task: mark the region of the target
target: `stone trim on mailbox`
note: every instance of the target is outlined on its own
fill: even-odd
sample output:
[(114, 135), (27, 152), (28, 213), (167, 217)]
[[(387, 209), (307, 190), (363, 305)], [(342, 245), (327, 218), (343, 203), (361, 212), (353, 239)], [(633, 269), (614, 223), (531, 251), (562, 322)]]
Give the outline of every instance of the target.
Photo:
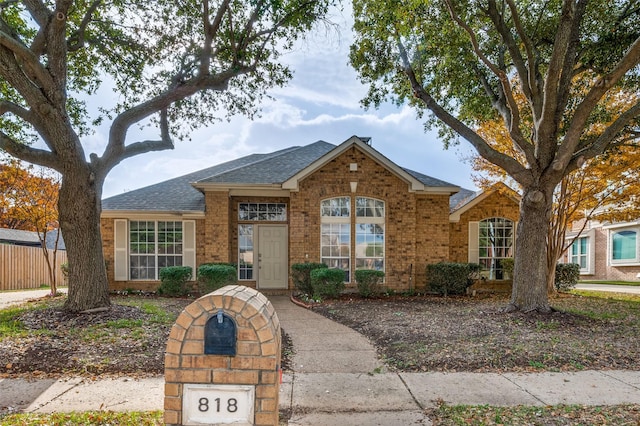
[[(243, 286), (227, 286), (198, 299), (184, 309), (177, 319), (170, 332), (165, 355), (165, 425), (186, 425), (183, 396), (186, 388), (203, 389), (207, 387), (186, 385), (208, 385), (212, 388), (233, 385), (240, 387), (253, 386), (254, 393), (251, 425), (278, 425), (278, 402), (280, 379), (279, 368), (281, 357), (281, 334), (279, 321), (273, 306), (265, 296), (254, 289)], [(234, 321), (237, 328), (236, 356), (226, 355), (205, 354), (205, 327), (209, 319), (220, 312)], [(233, 411), (238, 408), (232, 404)], [(209, 409), (208, 400), (205, 408)]]

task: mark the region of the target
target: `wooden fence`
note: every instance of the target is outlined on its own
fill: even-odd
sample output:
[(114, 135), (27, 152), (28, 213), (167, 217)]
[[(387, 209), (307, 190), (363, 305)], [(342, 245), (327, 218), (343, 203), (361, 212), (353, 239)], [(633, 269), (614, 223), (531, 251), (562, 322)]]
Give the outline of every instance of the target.
[[(37, 288), (43, 285), (50, 285), (49, 273), (47, 263), (41, 248), (39, 247), (30, 247), (2, 244), (0, 244), (0, 291), (5, 290), (15, 290)], [(65, 251), (58, 251), (55, 271), (56, 275), (56, 282), (59, 287), (66, 284), (61, 270), (60, 265), (67, 262), (67, 255)], [(53, 252), (50, 250), (50, 256), (53, 257)]]

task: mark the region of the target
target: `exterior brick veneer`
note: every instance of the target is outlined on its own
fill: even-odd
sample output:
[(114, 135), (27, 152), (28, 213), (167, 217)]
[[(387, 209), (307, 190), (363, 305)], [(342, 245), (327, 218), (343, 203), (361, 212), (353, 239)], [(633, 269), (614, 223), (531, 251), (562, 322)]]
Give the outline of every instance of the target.
[[(276, 312), (267, 298), (256, 290), (243, 286), (227, 286), (198, 299), (184, 309), (177, 319), (170, 332), (165, 357), (165, 389), (164, 416), (165, 424), (174, 425), (182, 425), (182, 400), (184, 384), (188, 383), (201, 384), (224, 384), (255, 385), (254, 425), (278, 425), (278, 403), (280, 379), (279, 370), (281, 355), (281, 336), (280, 325)], [(219, 309), (235, 320), (237, 327), (237, 356), (212, 355), (204, 354), (204, 331), (207, 320), (216, 314)]]
[(507, 218), (515, 223), (519, 220), (519, 205), (517, 201), (497, 191), (489, 195), (480, 203), (466, 210), (460, 217), (460, 221), (450, 223), (450, 231), (449, 250), (448, 257), (450, 262), (469, 262), (469, 256), (468, 247), (469, 245), (469, 222), (476, 221), (480, 221), (495, 217)]

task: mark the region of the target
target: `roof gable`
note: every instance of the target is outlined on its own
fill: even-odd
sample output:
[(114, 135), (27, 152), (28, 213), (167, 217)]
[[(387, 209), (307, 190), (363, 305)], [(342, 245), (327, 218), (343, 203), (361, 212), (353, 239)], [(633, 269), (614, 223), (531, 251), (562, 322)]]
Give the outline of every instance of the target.
[(463, 214), (493, 194), (498, 193), (504, 194), (509, 198), (516, 203), (520, 203), (520, 197), (518, 193), (502, 182), (499, 182), (486, 189), (475, 192), (466, 189), (462, 189), (461, 192), (450, 198), (450, 222), (458, 222), (462, 214)]
[(410, 191), (426, 191), (433, 192), (454, 193), (458, 191), (459, 187), (443, 181), (400, 167), (371, 147), (368, 142), (370, 138), (361, 138), (356, 136), (352, 136), (344, 142), (293, 175), (282, 184), (282, 188), (297, 191), (299, 187), (299, 182), (318, 170), (345, 152), (351, 147), (355, 146), (400, 178), (408, 183)]
[(160, 214), (190, 214), (201, 216), (205, 211), (204, 190), (257, 190), (261, 191), (270, 190), (285, 192), (298, 190), (298, 182), (335, 158), (354, 145), (377, 162), (408, 183), (410, 191), (421, 191), (452, 194), (458, 192), (459, 187), (438, 179), (400, 167), (371, 147), (368, 143), (369, 139), (353, 136), (337, 146), (321, 140), (306, 146), (296, 146), (265, 154), (254, 154), (155, 184), (104, 199), (102, 203), (103, 212), (154, 212)]

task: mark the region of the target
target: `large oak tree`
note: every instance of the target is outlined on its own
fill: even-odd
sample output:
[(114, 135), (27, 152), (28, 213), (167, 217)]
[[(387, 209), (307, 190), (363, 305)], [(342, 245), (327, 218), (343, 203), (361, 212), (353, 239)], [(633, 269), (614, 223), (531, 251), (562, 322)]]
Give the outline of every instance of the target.
[[(580, 238), (587, 227), (593, 221), (610, 223), (632, 221), (640, 217), (640, 158), (637, 147), (633, 144), (629, 146), (619, 146), (603, 154), (586, 161), (581, 167), (564, 176), (553, 195), (553, 204), (547, 237), (547, 290), (549, 296), (554, 296), (558, 293), (555, 284), (555, 271), (558, 260)], [(479, 156), (475, 156), (470, 160), (474, 170), (480, 173), (473, 177), (481, 188), (490, 188), (497, 182), (504, 182), (520, 191), (520, 185), (509, 177), (503, 169)], [(514, 150), (504, 125), (501, 121), (492, 120), (483, 124), (476, 130), (495, 149), (522, 161), (521, 154)], [(620, 102), (638, 102), (632, 94), (619, 94), (615, 101), (606, 107), (620, 109)]]
[[(63, 176), (59, 196), (60, 225), (67, 245), (69, 264), (69, 289), (66, 308), (72, 312), (106, 308), (110, 305), (100, 231), (101, 196), (104, 180), (110, 170), (124, 159), (151, 151), (171, 149), (175, 138), (187, 135), (192, 128), (235, 113), (253, 114), (269, 88), (284, 84), (290, 77), (289, 69), (277, 61), (281, 52), (286, 50), (328, 10), (327, 0), (30, 0), (0, 0), (0, 148), (20, 159), (54, 169)], [(107, 145), (102, 153), (86, 153), (82, 139), (101, 123), (110, 123)], [(101, 103), (96, 96), (103, 80), (115, 89), (117, 102), (114, 108), (104, 105), (95, 113), (86, 99)], [(127, 135), (132, 126), (148, 124), (149, 120), (158, 127), (158, 139), (130, 141)]]
[[(617, 146), (637, 141), (640, 103), (636, 102), (612, 113), (603, 107), (606, 94), (617, 87), (637, 94), (640, 53), (639, 1), (537, 0), (354, 0), (356, 38), (351, 51), (351, 62), (370, 89), (364, 105), (376, 105), (390, 97), (399, 102), (409, 102), (420, 113), (431, 112), (427, 124), (438, 124), (447, 143), (459, 136), (469, 141), (483, 158), (506, 171), (523, 189), (516, 240), (513, 290), (508, 310), (549, 312), (550, 308), (547, 292), (547, 238), (555, 188), (564, 177), (591, 159)], [(521, 160), (495, 149), (476, 130), (481, 122), (501, 117), (514, 150), (521, 154)], [(515, 99), (520, 92), (527, 102), (519, 103)], [(600, 125), (598, 132), (589, 131)]]

